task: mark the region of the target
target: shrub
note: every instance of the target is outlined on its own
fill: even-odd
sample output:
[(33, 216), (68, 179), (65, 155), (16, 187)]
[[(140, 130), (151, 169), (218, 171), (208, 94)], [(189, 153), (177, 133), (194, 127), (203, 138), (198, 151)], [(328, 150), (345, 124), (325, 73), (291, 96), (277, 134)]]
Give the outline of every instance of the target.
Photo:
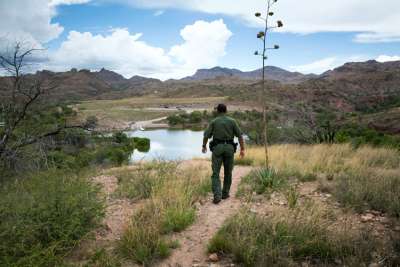
[(2, 197), (0, 201), (0, 266), (54, 266), (61, 261), (62, 256), (70, 249), (85, 235), (96, 226), (103, 214), (104, 210), (103, 204), (97, 197), (98, 190), (91, 185), (87, 180), (79, 176), (67, 175), (59, 171), (48, 171), (23, 179), (16, 180), (2, 186), (0, 190)]

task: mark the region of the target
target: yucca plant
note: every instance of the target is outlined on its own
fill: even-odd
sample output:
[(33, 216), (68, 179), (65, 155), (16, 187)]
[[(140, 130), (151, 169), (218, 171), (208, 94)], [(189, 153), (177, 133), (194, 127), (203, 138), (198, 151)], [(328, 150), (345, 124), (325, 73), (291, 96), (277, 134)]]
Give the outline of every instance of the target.
[[(274, 12), (272, 12), (272, 7), (278, 0), (267, 0), (267, 4), (265, 16), (264, 18), (261, 12), (255, 12), (255, 16), (263, 21), (265, 24), (264, 30), (257, 33), (257, 38), (262, 41), (263, 45), (262, 51), (255, 51), (254, 55), (262, 57), (262, 91), (265, 96), (266, 91), (265, 86), (265, 63), (267, 59), (267, 50), (274, 49), (280, 49), (279, 45), (275, 45), (272, 47), (267, 47), (267, 35), (269, 31), (275, 28), (279, 28), (283, 27), (283, 21), (279, 20), (273, 25), (269, 25), (270, 17), (274, 16)], [(268, 147), (267, 140), (268, 142), (267, 133), (267, 109), (266, 104), (264, 100), (263, 105), (263, 113), (264, 135), (265, 161), (265, 167), (269, 168)], [(263, 97), (259, 99), (263, 99)]]

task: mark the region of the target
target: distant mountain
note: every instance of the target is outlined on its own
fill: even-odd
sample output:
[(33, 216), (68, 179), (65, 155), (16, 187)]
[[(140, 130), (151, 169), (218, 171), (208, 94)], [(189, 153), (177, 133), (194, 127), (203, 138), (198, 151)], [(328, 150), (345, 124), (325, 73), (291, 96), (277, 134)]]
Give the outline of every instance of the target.
[(126, 83), (126, 79), (121, 75), (115, 72), (102, 68), (99, 72), (94, 72), (95, 76), (99, 79), (105, 82), (111, 86), (119, 86), (125, 83)]
[[(225, 68), (219, 67), (215, 67), (210, 69), (199, 69), (194, 75), (181, 79), (187, 81), (195, 81), (213, 79), (220, 77), (233, 77), (243, 79), (261, 79), (262, 75), (262, 69), (258, 69), (253, 71), (249, 71), (247, 72), (236, 69)], [(271, 80), (275, 80), (284, 83), (299, 83), (308, 79), (311, 78), (317, 77), (317, 75), (305, 75), (298, 72), (291, 72), (277, 67), (271, 66), (266, 66), (265, 71), (265, 75), (266, 79)]]

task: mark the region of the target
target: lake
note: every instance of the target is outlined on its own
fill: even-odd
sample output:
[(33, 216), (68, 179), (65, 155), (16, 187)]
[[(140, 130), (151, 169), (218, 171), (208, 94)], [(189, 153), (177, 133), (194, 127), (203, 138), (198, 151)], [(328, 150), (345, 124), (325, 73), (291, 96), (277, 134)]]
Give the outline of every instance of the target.
[(125, 133), (131, 137), (145, 137), (150, 139), (150, 150), (145, 153), (135, 150), (131, 158), (132, 162), (143, 160), (163, 159), (164, 160), (182, 160), (201, 157), (204, 158), (209, 158), (211, 155), (209, 151), (205, 155), (201, 152), (203, 133), (202, 131), (185, 130), (179, 129), (180, 130), (164, 129), (153, 129), (155, 130), (137, 131), (130, 131)]

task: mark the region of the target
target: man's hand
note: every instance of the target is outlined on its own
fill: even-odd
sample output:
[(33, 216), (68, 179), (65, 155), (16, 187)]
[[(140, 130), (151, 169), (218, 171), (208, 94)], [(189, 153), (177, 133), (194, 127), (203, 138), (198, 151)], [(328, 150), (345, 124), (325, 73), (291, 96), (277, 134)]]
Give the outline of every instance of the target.
[(243, 149), (241, 149), (240, 152), (240, 158), (244, 158), (245, 154), (245, 150)]
[(202, 148), (202, 152), (203, 154), (207, 153), (207, 147), (205, 146), (203, 147)]

